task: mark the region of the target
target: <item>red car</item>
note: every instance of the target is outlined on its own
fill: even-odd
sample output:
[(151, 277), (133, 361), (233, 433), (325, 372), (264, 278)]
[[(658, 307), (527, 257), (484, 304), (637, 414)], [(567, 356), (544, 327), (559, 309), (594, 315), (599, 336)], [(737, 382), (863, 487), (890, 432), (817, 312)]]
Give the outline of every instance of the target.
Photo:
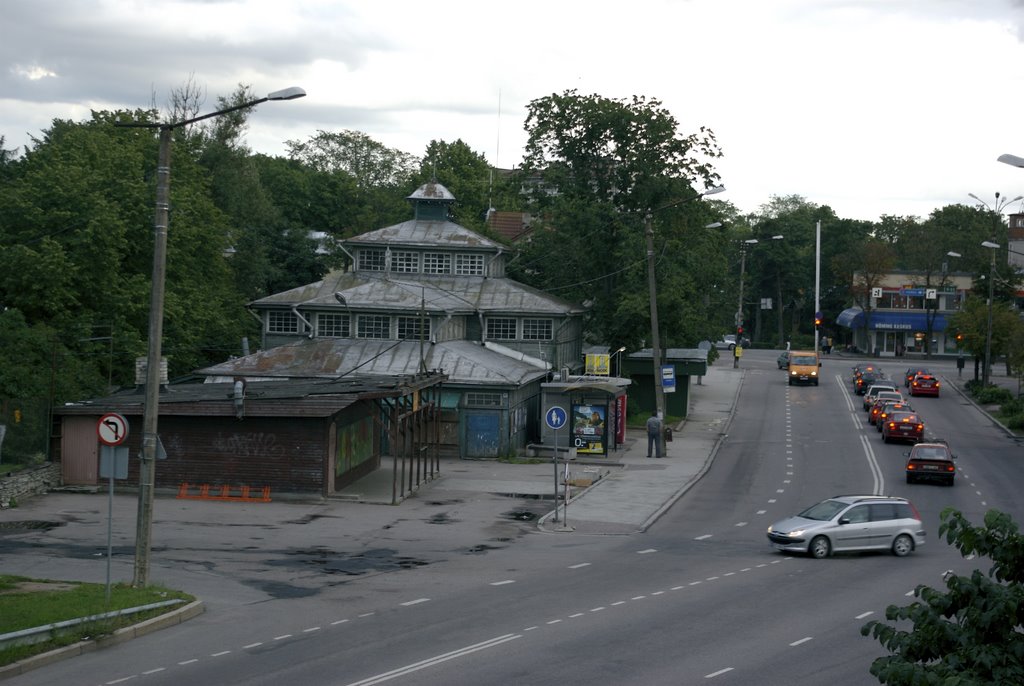
[(909, 388), (909, 394), (912, 396), (924, 395), (939, 396), (940, 388), (940, 383), (937, 378), (930, 374), (917, 374), (910, 383)]
[(906, 480), (908, 484), (923, 480), (935, 480), (950, 486), (954, 485), (956, 472), (954, 460), (956, 456), (952, 454), (948, 446), (943, 443), (917, 443), (907, 455), (908, 459), (906, 466)]
[(916, 413), (904, 412), (895, 412), (882, 424), (882, 440), (887, 443), (894, 440), (902, 440), (917, 443), (923, 441), (924, 423)]
[(884, 424), (891, 414), (895, 412), (913, 412), (913, 409), (909, 403), (905, 402), (895, 402), (889, 401), (883, 404), (874, 423), (878, 432), (881, 432)]

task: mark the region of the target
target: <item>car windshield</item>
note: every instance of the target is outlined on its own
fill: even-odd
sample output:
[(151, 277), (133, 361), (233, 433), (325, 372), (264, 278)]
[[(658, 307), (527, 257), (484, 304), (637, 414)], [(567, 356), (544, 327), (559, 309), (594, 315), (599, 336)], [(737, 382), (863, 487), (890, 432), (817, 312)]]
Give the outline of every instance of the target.
[(928, 446), (921, 447), (919, 446), (912, 451), (912, 457), (919, 459), (948, 459), (948, 452), (944, 447)]
[(830, 520), (847, 507), (848, 504), (833, 500), (826, 500), (810, 507), (797, 515), (803, 518), (820, 521), (826, 521)]
[(796, 365), (815, 365), (816, 363), (814, 356), (796, 355), (791, 358), (791, 364)]

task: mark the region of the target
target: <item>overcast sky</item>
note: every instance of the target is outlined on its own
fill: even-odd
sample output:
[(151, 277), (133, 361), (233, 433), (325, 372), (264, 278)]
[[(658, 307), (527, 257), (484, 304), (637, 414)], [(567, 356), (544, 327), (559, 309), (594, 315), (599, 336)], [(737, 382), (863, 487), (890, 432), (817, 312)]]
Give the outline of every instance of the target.
[(970, 191), (994, 205), (997, 190), (1007, 199), (1024, 194), (1024, 171), (995, 161), (1000, 153), (1024, 154), (1024, 0), (634, 0), (627, 2), (553, 0), (500, 3), (477, 0), (178, 0), (3, 0), (0, 90), (0, 131), (8, 149), (26, 145), (58, 119), (88, 120), (90, 110), (164, 106), (171, 92), (191, 78), (207, 91), (206, 112), (243, 82), (258, 95), (297, 84), (308, 92), (306, 99), (262, 104), (252, 115), (246, 143), (256, 152), (283, 154), (286, 139), (306, 140), (318, 131), (357, 130), (390, 147), (421, 157), (430, 140), (462, 140), (499, 168), (521, 164), (526, 107), (531, 100), (570, 89), (614, 99), (641, 95), (662, 100), (686, 135), (705, 125), (714, 131), (725, 156), (716, 163), (729, 200), (744, 212), (754, 212), (773, 196), (798, 195), (833, 208), (840, 217), (876, 220), (882, 215), (926, 215), (949, 203), (971, 203)]

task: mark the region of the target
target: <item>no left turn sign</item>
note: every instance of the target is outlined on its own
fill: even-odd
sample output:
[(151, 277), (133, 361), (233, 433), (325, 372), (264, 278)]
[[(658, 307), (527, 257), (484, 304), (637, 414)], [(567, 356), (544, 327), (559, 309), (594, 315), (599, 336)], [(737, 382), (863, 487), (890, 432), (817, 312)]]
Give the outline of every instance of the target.
[(128, 426), (127, 421), (122, 415), (114, 413), (109, 413), (102, 416), (99, 420), (97, 426), (97, 432), (100, 442), (109, 446), (117, 446), (122, 444), (126, 440), (128, 433)]

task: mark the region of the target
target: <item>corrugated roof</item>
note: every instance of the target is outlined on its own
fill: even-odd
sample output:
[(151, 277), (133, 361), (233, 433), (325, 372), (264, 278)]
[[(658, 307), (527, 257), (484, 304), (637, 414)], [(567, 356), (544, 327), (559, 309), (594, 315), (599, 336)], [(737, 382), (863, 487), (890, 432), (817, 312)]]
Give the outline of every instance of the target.
[(439, 370), (447, 376), (449, 384), (519, 386), (546, 375), (547, 370), (489, 349), (475, 342), (460, 340), (434, 344), (408, 340), (323, 339), (301, 340), (199, 370), (197, 373), (210, 377), (232, 378), (239, 377), (294, 379), (337, 378), (343, 379), (363, 375), (414, 375), (421, 367), (420, 353), (422, 348), (425, 367), (429, 370)]

